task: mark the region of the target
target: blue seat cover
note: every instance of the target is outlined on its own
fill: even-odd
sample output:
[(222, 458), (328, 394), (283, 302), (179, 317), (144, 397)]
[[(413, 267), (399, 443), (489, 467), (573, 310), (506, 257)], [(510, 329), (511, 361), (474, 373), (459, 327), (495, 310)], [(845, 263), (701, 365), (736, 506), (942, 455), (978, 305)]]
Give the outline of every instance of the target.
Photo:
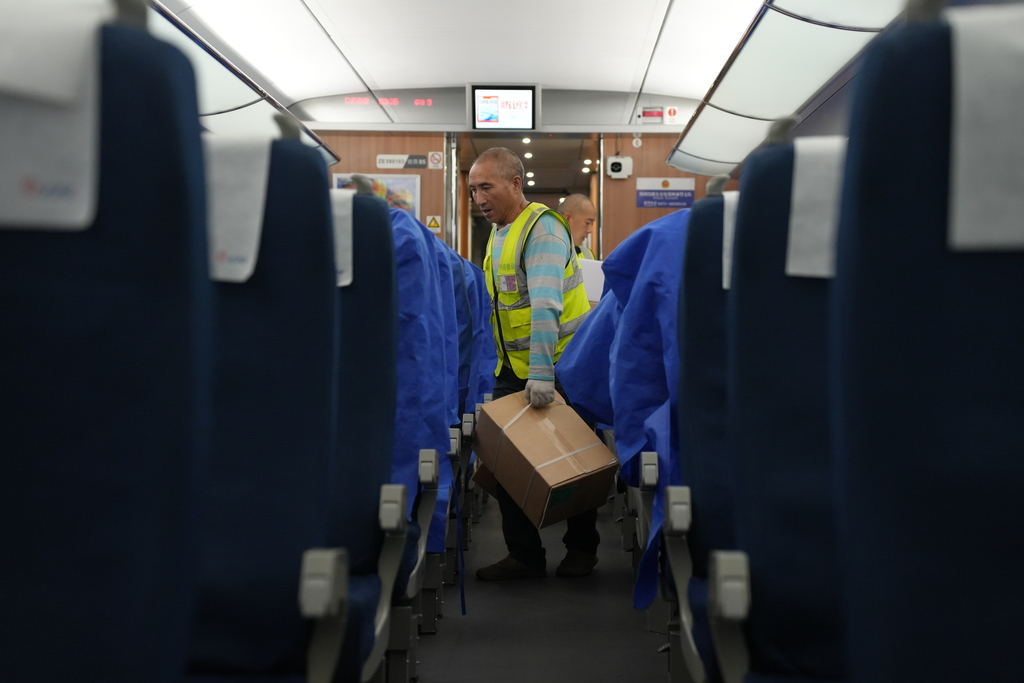
[(577, 412), (585, 419), (607, 425), (614, 424), (610, 385), (611, 362), (610, 358), (611, 348), (622, 312), (622, 308), (614, 292), (608, 291), (576, 332), (562, 354), (556, 367), (556, 373)]
[(486, 285), (486, 277), (483, 271), (477, 266), (470, 264), (475, 285), (474, 289), (476, 293), (474, 323), (474, 360), (475, 370), (473, 375), (476, 379), (475, 392), (476, 399), (472, 406), (475, 410), (475, 403), (483, 403), (484, 395), (493, 392), (495, 377), (494, 372), (498, 362), (496, 346), (494, 340), (491, 320), (492, 304)]
[(1024, 537), (1024, 388), (1024, 253), (952, 253), (947, 247), (951, 114), (951, 58), (949, 25), (936, 23), (910, 25), (877, 38), (866, 57), (852, 111), (842, 215), (838, 237), (837, 277), (832, 287), (833, 327), (831, 370), (842, 529), (850, 679), (859, 682), (972, 680), (1011, 681), (1024, 679), (1024, 586), (1018, 573), (1024, 559), (1020, 538)]
[[(201, 490), (198, 479), (208, 453), (212, 287), (207, 275), (205, 191), (194, 75), (182, 53), (138, 29), (111, 25), (101, 29), (100, 151), (98, 209), (94, 223), (81, 233), (0, 230), (0, 616), (0, 680), (47, 683), (56, 681), (169, 682), (180, 680), (193, 594), (196, 500)], [(146, 159), (147, 173), (139, 173), (139, 159)]]
[(657, 451), (659, 459), (659, 478), (652, 511), (651, 529), (648, 544), (638, 566), (633, 601), (639, 610), (653, 603), (658, 587), (658, 562), (665, 486), (683, 484), (676, 431), (679, 354), (676, 340), (678, 301), (684, 247), (690, 211), (686, 208), (654, 221), (627, 238), (605, 261), (606, 282), (623, 307), (611, 348), (610, 393), (614, 412), (616, 445), (624, 479), (629, 485), (638, 486), (638, 454), (645, 450)]
[(446, 383), (443, 346), (444, 320), (439, 304), (440, 286), (432, 241), (437, 239), (404, 210), (392, 209), (390, 213), (394, 232), (399, 296), (397, 399), (392, 467), (392, 482), (406, 485), (409, 492), (410, 513), (418, 487), (419, 449), (435, 448), (443, 458), (449, 447)]
[(461, 417), (466, 410), (470, 387), (470, 375), (472, 368), (473, 338), (473, 313), (468, 291), (469, 282), (468, 263), (452, 249), (448, 248), (448, 256), (452, 272), (458, 334), (458, 366), (457, 377), (458, 397), (457, 420), (453, 425), (461, 422)]

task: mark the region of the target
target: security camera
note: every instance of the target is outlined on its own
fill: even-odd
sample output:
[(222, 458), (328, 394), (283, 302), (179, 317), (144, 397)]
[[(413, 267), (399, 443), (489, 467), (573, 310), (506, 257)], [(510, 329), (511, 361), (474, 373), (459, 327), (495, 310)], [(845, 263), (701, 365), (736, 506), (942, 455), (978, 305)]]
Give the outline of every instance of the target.
[(608, 176), (612, 178), (621, 179), (629, 178), (633, 171), (633, 161), (632, 157), (626, 156), (611, 156), (606, 159), (607, 164), (606, 167)]

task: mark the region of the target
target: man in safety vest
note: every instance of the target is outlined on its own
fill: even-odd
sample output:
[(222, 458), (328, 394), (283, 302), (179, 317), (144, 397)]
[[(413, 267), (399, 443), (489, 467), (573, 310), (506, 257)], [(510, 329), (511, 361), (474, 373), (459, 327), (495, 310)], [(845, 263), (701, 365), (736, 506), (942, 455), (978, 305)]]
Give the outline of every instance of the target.
[(596, 221), (596, 208), (587, 195), (577, 193), (568, 196), (560, 204), (558, 211), (565, 219), (570, 229), (575, 250), (578, 258), (596, 260), (594, 253), (584, 242)]
[[(527, 201), (523, 193), (524, 168), (518, 156), (506, 148), (492, 148), (481, 154), (470, 170), (468, 182), (473, 199), (493, 226), (483, 265), (492, 302), (492, 325), (499, 359), (493, 396), (497, 398), (522, 391), (533, 406), (540, 407), (553, 402), (556, 388), (563, 397), (553, 366), (590, 310), (569, 229), (563, 217), (541, 204)], [(546, 576), (546, 556), (538, 530), (499, 483), (496, 497), (502, 514), (502, 528), (509, 555), (501, 561), (477, 571), (477, 578), (485, 580), (540, 577)], [(568, 529), (563, 539), (568, 551), (555, 573), (562, 577), (589, 575), (597, 561), (596, 551), (601, 538), (596, 527), (597, 509), (567, 519)]]

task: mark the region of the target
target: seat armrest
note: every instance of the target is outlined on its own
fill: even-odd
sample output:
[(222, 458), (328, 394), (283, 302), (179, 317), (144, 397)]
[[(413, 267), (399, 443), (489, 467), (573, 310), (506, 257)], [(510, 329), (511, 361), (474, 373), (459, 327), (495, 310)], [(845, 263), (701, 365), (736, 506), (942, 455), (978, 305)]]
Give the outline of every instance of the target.
[(419, 593), (422, 587), (425, 568), (426, 550), (429, 533), (438, 497), (439, 469), (439, 457), (436, 449), (420, 449), (419, 454), (419, 482), (422, 489), (415, 513), (417, 522), (421, 530), (421, 534), (417, 543), (417, 562), (410, 575), (404, 598), (412, 599)]
[(746, 553), (739, 551), (713, 551), (710, 556), (709, 567), (709, 609), (712, 637), (724, 683), (741, 683), (749, 669), (749, 654), (742, 628), (743, 621), (747, 618), (751, 604), (749, 562)]
[(692, 561), (686, 535), (689, 531), (692, 517), (691, 508), (691, 493), (689, 487), (679, 486), (670, 486), (665, 489), (665, 512), (663, 528), (663, 546), (669, 562), (669, 566), (674, 583), (678, 610), (678, 621), (670, 624), (670, 647), (678, 650), (684, 664), (676, 679), (682, 683), (705, 683), (706, 672), (693, 638), (693, 618), (688, 596), (688, 589), (692, 573)]
[(397, 575), (405, 549), (407, 525), (407, 491), (405, 485), (393, 484), (386, 484), (381, 487), (379, 510), (380, 529), (384, 532), (384, 540), (378, 560), (377, 573), (381, 581), (381, 592), (374, 620), (374, 644), (368, 657), (363, 665), (361, 678), (364, 683), (370, 681), (383, 664), (384, 655), (387, 649), (390, 632), (390, 624), (391, 600)]
[(647, 492), (656, 490), (659, 476), (658, 457), (657, 452), (649, 451), (645, 451), (640, 453), (641, 461), (641, 467), (639, 487), (641, 491)]
[(405, 485), (391, 484), (386, 484), (381, 487), (379, 510), (379, 521), (381, 529), (386, 533), (405, 533), (407, 525), (406, 511), (407, 507), (407, 491)]
[(307, 655), (307, 683), (329, 683), (333, 680), (344, 641), (348, 607), (348, 578), (349, 574), (347, 552), (344, 548), (307, 550), (303, 555), (299, 587), (299, 605), (302, 616), (316, 620)]

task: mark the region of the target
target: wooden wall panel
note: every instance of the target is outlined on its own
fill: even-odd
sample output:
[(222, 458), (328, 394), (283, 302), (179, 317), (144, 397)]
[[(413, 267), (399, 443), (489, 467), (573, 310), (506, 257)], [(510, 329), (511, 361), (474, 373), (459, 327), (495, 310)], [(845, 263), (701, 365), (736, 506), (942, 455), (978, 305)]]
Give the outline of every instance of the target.
[(405, 174), (420, 174), (421, 208), (419, 218), (425, 222), (428, 215), (437, 215), (443, 217), (445, 213), (445, 179), (443, 170), (419, 169), (377, 169), (375, 157), (379, 154), (414, 154), (425, 155), (433, 151), (445, 152), (445, 139), (443, 133), (373, 133), (338, 131), (317, 131), (317, 133), (334, 152), (341, 158), (340, 162), (329, 169), (328, 173)]
[[(614, 179), (604, 176), (603, 215), (598, 218), (603, 231), (603, 256), (607, 256), (618, 245), (639, 228), (676, 210), (670, 209), (638, 208), (636, 204), (636, 178), (641, 177), (695, 177), (695, 201), (704, 197), (706, 183), (710, 178), (680, 171), (664, 163), (678, 138), (676, 134), (645, 134), (641, 137), (643, 144), (638, 149), (632, 146), (633, 134), (624, 134), (617, 140), (615, 135), (606, 134), (604, 141), (604, 157), (613, 156), (618, 149), (620, 156), (631, 156), (633, 160), (633, 173), (628, 179)], [(738, 181), (729, 182), (727, 189), (738, 189)]]

